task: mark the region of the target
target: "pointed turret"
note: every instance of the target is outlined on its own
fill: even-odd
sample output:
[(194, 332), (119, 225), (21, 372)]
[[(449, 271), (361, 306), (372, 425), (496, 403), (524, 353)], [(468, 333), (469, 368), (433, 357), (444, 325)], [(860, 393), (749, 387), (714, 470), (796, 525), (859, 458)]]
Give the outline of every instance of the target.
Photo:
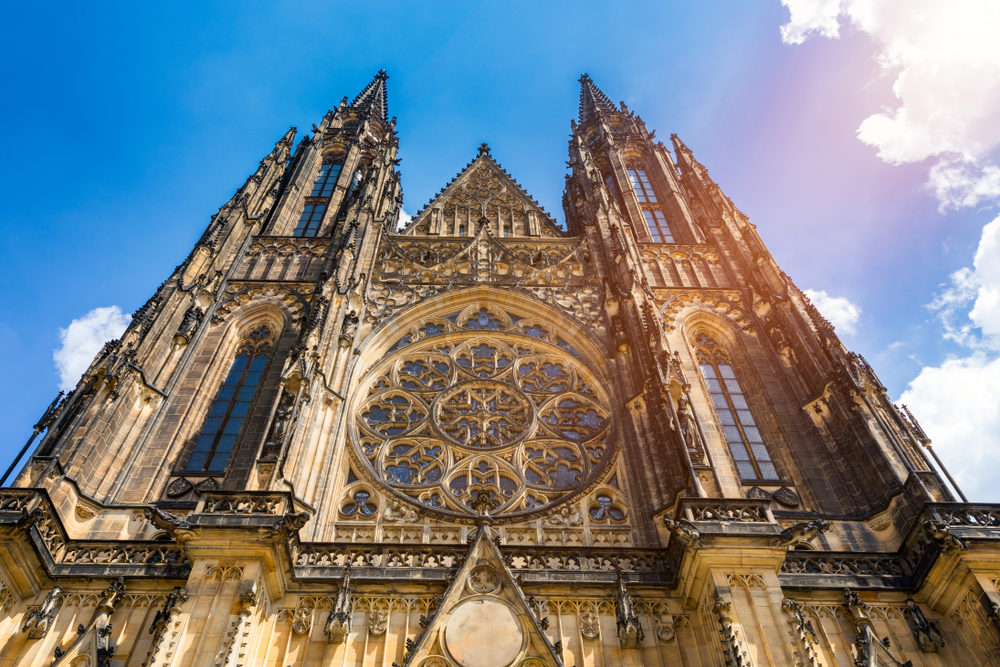
[(579, 109), (579, 122), (582, 124), (598, 116), (620, 113), (619, 110), (604, 93), (600, 90), (586, 72), (578, 79), (581, 85)]
[(370, 113), (380, 120), (388, 122), (388, 114), (386, 82), (389, 77), (384, 69), (378, 72), (373, 79), (353, 101), (350, 106)]

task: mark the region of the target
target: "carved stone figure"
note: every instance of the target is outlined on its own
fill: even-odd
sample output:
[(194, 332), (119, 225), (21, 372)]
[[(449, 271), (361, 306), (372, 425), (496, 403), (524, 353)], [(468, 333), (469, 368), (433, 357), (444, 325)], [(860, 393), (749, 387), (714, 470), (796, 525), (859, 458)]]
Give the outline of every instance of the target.
[(47, 595), (41, 606), (36, 609), (31, 610), (22, 627), (22, 632), (28, 632), (31, 639), (40, 639), (46, 634), (54, 619), (63, 601), (63, 587), (56, 585)]
[(678, 540), (685, 548), (693, 548), (702, 545), (701, 534), (699, 530), (689, 521), (683, 518), (676, 520), (668, 516), (663, 519), (665, 525), (671, 533), (674, 539)]
[(274, 535), (284, 532), (293, 533), (301, 529), (307, 523), (311, 516), (308, 512), (304, 511), (299, 513), (286, 513), (283, 517), (273, 524), (270, 530), (271, 534)]
[(917, 643), (923, 652), (936, 652), (945, 646), (945, 641), (936, 623), (927, 619), (920, 608), (912, 598), (908, 598), (906, 602), (907, 608), (904, 613), (910, 623), (910, 629)]
[(929, 540), (939, 545), (944, 554), (952, 554), (967, 548), (967, 544), (963, 541), (952, 534), (950, 526), (943, 522), (932, 520), (928, 520), (923, 525), (923, 529), (924, 533)]
[(617, 636), (621, 645), (625, 647), (637, 646), (645, 638), (632, 597), (627, 588), (622, 572), (619, 570), (618, 574), (615, 604), (617, 627)]
[(573, 505), (564, 505), (560, 510), (547, 518), (547, 523), (556, 526), (573, 527), (581, 525), (583, 521), (583, 517), (577, 506)]
[(295, 635), (304, 635), (309, 633), (312, 627), (312, 617), (313, 609), (300, 606), (294, 610), (293, 615), (292, 630)]
[(383, 521), (388, 522), (415, 523), (420, 519), (418, 513), (411, 507), (398, 500), (394, 500), (383, 510)]
[(155, 506), (150, 505), (143, 510), (145, 518), (158, 529), (163, 530), (174, 536), (178, 536), (178, 532), (185, 536), (193, 535), (192, 526), (186, 520), (182, 518), (164, 511)]
[(474, 568), (470, 574), (468, 585), (470, 589), (477, 593), (493, 593), (501, 585), (501, 581), (495, 569), (488, 565), (479, 565)]
[(688, 449), (697, 450), (702, 450), (704, 447), (692, 408), (688, 397), (682, 395), (678, 401), (677, 412), (677, 417), (681, 435)]
[(370, 634), (378, 636), (384, 634), (387, 629), (389, 614), (389, 610), (372, 610), (369, 614), (369, 619), (368, 630)]
[(656, 622), (655, 630), (658, 637), (662, 642), (668, 642), (675, 638), (675, 628), (674, 621), (672, 619), (661, 619)]
[(600, 634), (600, 618), (597, 614), (590, 612), (586, 612), (580, 615), (580, 624), (581, 634), (588, 639), (596, 639)]
[(345, 570), (344, 578), (339, 589), (324, 630), (329, 643), (343, 643), (351, 630), (352, 594), (350, 583), (350, 570), (348, 566)]
[(830, 528), (830, 522), (823, 520), (815, 520), (807, 522), (800, 522), (790, 526), (781, 532), (778, 538), (772, 541), (772, 546), (777, 546), (784, 547), (800, 541), (809, 542)]
[(284, 442), (294, 411), (295, 403), (295, 395), (287, 390), (283, 390), (280, 402), (276, 409), (274, 417), (266, 443), (279, 445)]

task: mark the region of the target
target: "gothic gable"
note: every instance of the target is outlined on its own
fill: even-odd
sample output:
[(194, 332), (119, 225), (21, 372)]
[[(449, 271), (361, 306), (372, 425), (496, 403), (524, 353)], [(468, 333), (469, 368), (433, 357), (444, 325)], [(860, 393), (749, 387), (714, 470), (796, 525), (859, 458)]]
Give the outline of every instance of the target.
[(495, 538), (486, 524), (481, 524), (471, 545), (469, 552), (444, 595), (439, 598), (430, 618), (421, 618), (422, 631), (415, 642), (408, 641), (404, 667), (450, 667), (474, 665), (504, 667), (510, 665), (521, 667), (564, 667), (561, 659), (562, 641), (552, 644), (545, 632), (549, 624), (547, 619), (539, 620), (537, 609), (532, 608), (533, 599), (526, 598), (494, 542)]
[(425, 207), (421, 209), (402, 233), (413, 236), (422, 235), (461, 236), (474, 235), (482, 219), (486, 219), (491, 232), (498, 238), (522, 236), (539, 237), (561, 237), (566, 235), (545, 212), (492, 157), (488, 146), (484, 143), (480, 146), (478, 156)]

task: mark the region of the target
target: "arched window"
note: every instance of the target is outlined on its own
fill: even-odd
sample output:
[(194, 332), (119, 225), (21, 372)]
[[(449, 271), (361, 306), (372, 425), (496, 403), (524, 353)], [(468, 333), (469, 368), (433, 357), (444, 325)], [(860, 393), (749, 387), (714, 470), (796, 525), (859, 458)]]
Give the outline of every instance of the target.
[(341, 172), (342, 167), (340, 163), (327, 162), (322, 165), (304, 206), (303, 211), (293, 232), (293, 236), (300, 237), (315, 237), (318, 233), (324, 216)]
[(645, 169), (632, 164), (627, 170), (632, 188), (639, 202), (642, 206), (642, 212), (651, 240), (656, 243), (674, 243), (674, 238), (664, 213), (658, 204), (657, 196)]
[(721, 425), (725, 434), (727, 443), (742, 480), (778, 480), (779, 476), (764, 442), (734, 371), (728, 353), (718, 342), (706, 334), (698, 334), (695, 343), (699, 365)]
[(253, 400), (263, 372), (273, 347), (273, 334), (267, 325), (252, 330), (240, 344), (228, 375), (216, 396), (197, 442), (184, 469), (191, 471), (202, 471), (221, 474), (225, 469)]
[(658, 200), (645, 170), (640, 168), (629, 168), (628, 172), (632, 187), (640, 203), (657, 203)]

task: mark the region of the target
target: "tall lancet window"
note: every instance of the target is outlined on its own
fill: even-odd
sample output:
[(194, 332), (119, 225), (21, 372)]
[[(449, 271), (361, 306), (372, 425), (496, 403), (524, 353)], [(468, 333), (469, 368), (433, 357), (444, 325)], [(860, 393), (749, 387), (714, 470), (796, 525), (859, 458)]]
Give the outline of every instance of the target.
[(647, 174), (645, 170), (640, 168), (628, 169), (629, 177), (634, 191), (640, 203), (657, 203), (658, 201)]
[(322, 165), (304, 206), (303, 210), (292, 236), (301, 237), (315, 237), (318, 233), (325, 213), (333, 193), (342, 168), (341, 164), (327, 162)]
[(727, 443), (742, 480), (775, 480), (779, 477), (736, 376), (728, 354), (716, 340), (703, 333), (698, 336), (695, 342), (698, 361), (726, 439)]
[(270, 328), (266, 325), (257, 328), (249, 333), (240, 344), (231, 368), (213, 403), (199, 438), (185, 468), (191, 471), (224, 472), (256, 392), (273, 346), (274, 336)]

